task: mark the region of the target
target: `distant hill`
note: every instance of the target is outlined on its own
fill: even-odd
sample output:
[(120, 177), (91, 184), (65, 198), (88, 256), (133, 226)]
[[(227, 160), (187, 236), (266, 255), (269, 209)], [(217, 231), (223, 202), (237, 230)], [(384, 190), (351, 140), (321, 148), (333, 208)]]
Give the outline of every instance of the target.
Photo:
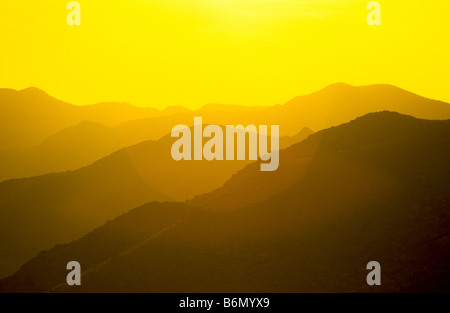
[[(170, 151), (175, 138), (166, 136), (158, 141), (149, 141), (122, 149), (86, 167), (73, 171), (28, 178), (11, 180), (0, 183), (0, 259), (10, 265), (1, 267), (0, 277), (17, 270), (18, 266), (41, 250), (49, 248), (56, 244), (72, 240), (94, 228), (132, 208), (150, 201), (181, 201), (218, 188), (235, 173), (250, 161), (185, 161), (177, 162), (173, 160)], [(107, 150), (117, 144), (116, 138), (110, 136), (109, 128), (91, 123), (81, 123), (78, 128), (98, 128), (96, 133), (102, 135), (96, 138), (87, 136), (73, 137), (72, 129), (63, 134), (49, 138), (44, 144), (31, 151), (27, 171), (47, 170), (73, 166), (91, 157), (90, 153), (100, 151), (101, 145)], [(311, 133), (306, 128), (294, 138), (288, 137), (280, 137), (280, 148), (284, 148), (305, 138)], [(65, 139), (72, 138), (70, 146), (65, 145)], [(67, 163), (63, 163), (59, 158), (65, 158)]]
[(121, 137), (122, 142), (133, 144), (148, 138), (148, 133), (158, 138), (164, 135), (164, 131), (176, 125), (181, 124), (193, 126), (193, 116), (202, 116), (205, 123), (223, 125), (234, 125), (238, 124), (247, 125), (280, 125), (280, 135), (293, 136), (299, 132), (301, 128), (308, 127), (316, 131), (341, 124), (368, 113), (387, 110), (413, 116), (418, 118), (443, 120), (450, 119), (450, 104), (425, 98), (393, 86), (387, 85), (374, 85), (357, 87), (344, 84), (334, 84), (310, 95), (300, 96), (295, 98), (283, 105), (278, 105), (270, 107), (242, 107), (213, 104), (208, 105), (190, 114), (181, 114), (163, 117), (143, 119), (126, 122), (116, 128)]
[[(28, 177), (52, 172), (72, 170), (87, 165), (119, 149), (150, 140), (157, 140), (164, 136), (176, 125), (181, 124), (192, 126), (195, 116), (202, 116), (205, 124), (232, 125), (240, 124), (247, 125), (280, 125), (281, 135), (293, 137), (305, 126), (318, 130), (337, 125), (371, 112), (391, 110), (421, 118), (434, 119), (450, 119), (450, 104), (425, 98), (390, 85), (376, 85), (356, 87), (345, 84), (335, 84), (309, 95), (297, 97), (285, 104), (271, 107), (252, 107), (232, 105), (208, 104), (196, 111), (192, 111), (179, 106), (171, 107), (161, 111), (134, 107), (125, 103), (102, 103), (90, 106), (78, 107), (57, 100), (34, 88), (18, 91), (0, 89), (0, 133), (4, 135), (4, 139), (0, 136), (0, 181), (12, 178)], [(22, 147), (22, 149), (10, 149), (14, 147)], [(80, 125), (83, 120), (89, 122)]]
[(152, 108), (144, 108), (136, 107), (127, 103), (108, 102), (84, 106), (76, 106), (63, 101), (58, 100), (50, 96), (43, 91), (36, 88), (29, 88), (19, 91), (8, 89), (0, 89), (0, 152), (12, 149), (25, 149), (37, 144), (57, 132), (84, 121), (94, 122), (106, 125), (112, 127), (127, 121), (141, 118), (158, 116), (177, 113), (187, 111), (174, 108), (169, 112), (159, 111)]
[(116, 130), (124, 147), (148, 140), (157, 140), (166, 134), (174, 125), (183, 124), (192, 126), (194, 116), (202, 115), (205, 123), (221, 125), (251, 124), (260, 125), (280, 125), (281, 135), (293, 136), (306, 126), (318, 130), (343, 123), (367, 113), (388, 110), (427, 119), (450, 119), (450, 104), (422, 97), (390, 85), (376, 85), (356, 87), (345, 84), (335, 84), (309, 95), (296, 97), (285, 104), (271, 107), (250, 107), (229, 105), (209, 104), (193, 112), (182, 107), (170, 107), (161, 111), (149, 108), (139, 108), (126, 103), (101, 103), (89, 106), (75, 106), (56, 99), (35, 88), (30, 88), (20, 91), (8, 89), (0, 89), (0, 135), (0, 152), (12, 149), (30, 148), (57, 132), (85, 121), (103, 124), (110, 127), (119, 125)]
[[(71, 170), (75, 170), (89, 165), (98, 160), (107, 156), (112, 153), (125, 147), (115, 129), (104, 125), (92, 122), (83, 122), (72, 127), (66, 129), (51, 136), (38, 145), (26, 150), (6, 153), (7, 152), (0, 153), (0, 182), (13, 178), (20, 178), (36, 176), (50, 173), (63, 172)], [(308, 128), (303, 128), (299, 133), (294, 136), (282, 136), (280, 144), (285, 147), (301, 141), (314, 132)]]
[(196, 111), (185, 114), (177, 114), (130, 121), (123, 123), (115, 128), (122, 144), (126, 146), (138, 143), (147, 140), (160, 138), (175, 125), (181, 124), (192, 126), (195, 116), (202, 116), (205, 124), (234, 125), (238, 124), (247, 125), (280, 125), (280, 135), (295, 136), (300, 130), (306, 126), (316, 130), (338, 125), (368, 113), (386, 110), (395, 111), (420, 118), (450, 120), (450, 104), (425, 98), (390, 85), (376, 85), (356, 87), (345, 84), (335, 84), (309, 95), (297, 97), (283, 105), (279, 105), (271, 107), (246, 107), (230, 105), (208, 104)]
[(16, 178), (28, 177), (57, 172), (64, 172), (70, 170), (74, 170), (88, 165), (122, 148), (123, 148), (113, 128), (108, 127), (98, 123), (90, 122), (82, 122), (74, 126), (63, 130), (49, 137), (41, 143), (31, 148), (20, 151), (0, 153), (0, 160), (3, 156), (3, 160), (0, 163), (0, 181)]
[[(250, 164), (233, 176), (223, 187), (184, 203), (150, 203), (126, 213), (76, 241), (42, 252), (23, 266), (17, 273), (0, 281), (0, 291), (5, 292), (315, 292), (450, 292), (449, 246), (450, 228), (450, 122), (422, 120), (390, 112), (368, 114), (349, 123), (321, 131), (280, 152), (280, 170), (269, 173), (261, 173), (256, 164)], [(72, 260), (80, 261), (83, 270), (81, 286), (76, 288), (65, 286), (66, 264)], [(375, 260), (382, 265), (382, 286), (370, 287), (365, 283), (367, 262)]]
[[(290, 116), (296, 116), (296, 123), (301, 124), (308, 122), (308, 126), (316, 130), (338, 125), (368, 113), (384, 111), (392, 111), (418, 118), (437, 120), (443, 120), (450, 119), (450, 104), (440, 101), (429, 99), (391, 85), (385, 85), (353, 86), (343, 83), (339, 83), (327, 87), (317, 92), (308, 95), (296, 97), (281, 107), (274, 108), (273, 115), (278, 116), (281, 121)], [(296, 132), (295, 127), (290, 125), (287, 120), (285, 132)]]

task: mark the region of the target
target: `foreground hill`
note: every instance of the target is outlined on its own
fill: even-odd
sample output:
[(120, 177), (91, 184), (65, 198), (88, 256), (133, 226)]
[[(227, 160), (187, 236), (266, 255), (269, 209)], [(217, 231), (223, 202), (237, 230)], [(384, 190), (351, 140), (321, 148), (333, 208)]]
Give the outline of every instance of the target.
[[(166, 136), (158, 141), (149, 141), (120, 150), (86, 167), (73, 171), (6, 181), (0, 184), (0, 259), (4, 263), (0, 271), (0, 277), (11, 274), (23, 263), (43, 249), (47, 249), (56, 244), (75, 239), (94, 228), (132, 208), (150, 201), (182, 201), (218, 188), (235, 173), (250, 161), (173, 161), (171, 154), (171, 146), (176, 139)], [(305, 138), (310, 132), (306, 129), (297, 136), (280, 138), (280, 148), (284, 148)], [(41, 167), (48, 166), (53, 159), (36, 158), (40, 163), (30, 163)], [(56, 155), (71, 153), (72, 145), (59, 152), (54, 145)], [(47, 146), (53, 147), (50, 141)]]
[[(450, 121), (428, 121), (388, 112), (367, 115), (343, 125), (322, 131), (280, 153), (280, 169), (272, 173), (261, 173), (255, 163), (248, 165), (218, 190), (184, 203), (150, 203), (121, 216), (76, 241), (45, 251), (27, 263), (16, 273), (0, 282), (0, 291), (107, 292), (259, 292), (442, 291), (450, 291), (450, 230)], [(73, 260), (80, 261), (83, 271), (81, 288), (65, 286), (66, 263)], [(365, 282), (367, 262), (375, 260), (382, 264), (382, 287), (368, 287)]]

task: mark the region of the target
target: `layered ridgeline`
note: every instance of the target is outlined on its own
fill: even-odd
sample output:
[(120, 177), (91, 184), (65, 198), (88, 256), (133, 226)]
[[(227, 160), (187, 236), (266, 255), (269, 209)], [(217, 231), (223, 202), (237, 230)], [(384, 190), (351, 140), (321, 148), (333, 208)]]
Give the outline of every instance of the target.
[[(31, 177), (51, 173), (75, 170), (88, 165), (121, 149), (128, 145), (119, 139), (114, 129), (98, 123), (90, 122), (83, 122), (73, 127), (71, 127), (51, 136), (38, 145), (31, 148), (18, 152), (0, 153), (0, 182), (14, 178)], [(281, 142), (284, 145), (300, 141), (312, 133), (310, 129), (306, 127), (299, 131), (295, 136), (283, 136)], [(170, 127), (167, 132), (171, 131)]]
[[(388, 112), (370, 114), (343, 125), (321, 131), (280, 152), (280, 168), (274, 172), (260, 172), (258, 164), (250, 164), (231, 178), (222, 188), (184, 203), (150, 203), (133, 210), (109, 222), (78, 240), (43, 252), (21, 267), (18, 272), (0, 282), (0, 292), (46, 291), (65, 292), (220, 292), (409, 291), (450, 291), (450, 285), (450, 162), (450, 121), (428, 121)], [(82, 265), (82, 287), (66, 286), (66, 264), (74, 259)], [(370, 287), (366, 285), (366, 264), (371, 261), (379, 261), (382, 267), (382, 286)]]
[[(171, 154), (172, 145), (177, 139), (168, 135), (157, 141), (147, 141), (118, 151), (86, 167), (74, 171), (51, 174), (36, 177), (10, 180), (0, 184), (0, 278), (12, 274), (22, 264), (42, 250), (50, 248), (56, 244), (73, 240), (111, 219), (137, 206), (150, 201), (182, 201), (213, 190), (220, 187), (235, 173), (250, 161), (174, 161)], [(280, 149), (304, 139), (311, 134), (311, 130), (305, 129), (293, 137), (280, 137)], [(51, 160), (39, 159), (45, 164)]]
[(444, 102), (428, 99), (393, 86), (387, 85), (376, 85), (357, 87), (341, 83), (329, 86), (317, 92), (307, 95), (297, 97), (284, 104), (265, 108), (252, 108), (218, 105), (208, 105), (190, 114), (143, 119), (124, 123), (117, 127), (121, 140), (131, 143), (146, 134), (165, 135), (166, 130), (176, 125), (181, 124), (192, 126), (194, 116), (202, 116), (205, 123), (224, 125), (236, 125), (237, 123), (245, 125), (280, 125), (280, 135), (294, 136), (302, 127), (308, 127), (316, 131), (341, 124), (366, 114), (385, 110), (397, 112), (419, 118), (443, 120), (450, 119), (450, 104)]
[[(250, 107), (230, 105), (209, 104), (194, 112), (178, 107), (169, 108), (160, 112), (150, 109), (137, 108), (130, 105), (113, 103), (81, 107), (71, 105), (57, 100), (36, 89), (29, 89), (22, 91), (0, 90), (0, 181), (12, 178), (28, 177), (49, 173), (76, 169), (87, 165), (124, 147), (149, 140), (157, 140), (168, 133), (176, 125), (182, 124), (192, 126), (195, 116), (203, 117), (203, 121), (208, 124), (227, 125), (280, 125), (281, 135), (294, 136), (305, 126), (318, 130), (343, 123), (367, 113), (388, 110), (428, 119), (450, 119), (450, 105), (439, 101), (427, 99), (395, 87), (387, 85), (376, 85), (361, 87), (355, 87), (344, 84), (336, 84), (312, 94), (295, 98), (285, 104), (271, 107)], [(13, 147), (20, 147), (23, 149), (3, 151)]]
[(83, 121), (89, 121), (103, 124), (112, 127), (131, 120), (158, 116), (170, 114), (186, 112), (186, 109), (180, 110), (169, 109), (168, 111), (161, 111), (151, 108), (140, 108), (127, 103), (107, 102), (84, 106), (77, 106), (54, 98), (50, 96), (43, 91), (36, 88), (28, 88), (20, 91), (9, 89), (0, 89), (0, 151), (16, 149), (28, 148), (39, 143), (49, 136), (64, 129), (75, 125)]

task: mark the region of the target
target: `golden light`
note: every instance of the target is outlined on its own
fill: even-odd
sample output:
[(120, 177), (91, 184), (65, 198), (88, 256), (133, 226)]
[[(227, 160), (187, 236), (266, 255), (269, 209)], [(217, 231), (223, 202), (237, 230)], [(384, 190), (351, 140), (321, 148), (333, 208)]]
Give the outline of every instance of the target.
[(434, 98), (450, 101), (446, 78), (450, 68), (450, 45), (445, 34), (450, 27), (446, 13), (450, 8), (450, 3), (427, 3), (426, 7), (419, 1), (382, 1), (382, 26), (373, 27), (366, 25), (367, 1), (356, 0), (340, 1), (252, 0), (179, 0), (81, 1), (82, 26), (70, 26), (66, 24), (66, 0), (31, 1), (24, 6), (16, 1), (3, 2), (0, 12), (0, 26), (3, 30), (2, 47), (0, 51), (0, 86), (18, 89), (36, 86), (57, 97), (76, 104), (88, 104), (107, 100), (125, 101), (144, 106), (164, 107), (168, 105), (184, 105), (192, 108), (213, 102), (252, 105), (271, 105), (284, 102), (297, 95), (312, 92), (332, 83), (341, 81), (356, 85), (379, 83), (389, 83)]

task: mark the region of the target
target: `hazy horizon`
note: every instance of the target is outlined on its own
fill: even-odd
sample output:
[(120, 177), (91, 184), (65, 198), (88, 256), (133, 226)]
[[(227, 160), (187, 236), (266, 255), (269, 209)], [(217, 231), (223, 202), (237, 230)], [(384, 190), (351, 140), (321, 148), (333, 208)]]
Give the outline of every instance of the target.
[(29, 89), (36, 89), (44, 92), (49, 96), (61, 101), (80, 107), (86, 106), (90, 106), (103, 103), (125, 103), (140, 108), (156, 109), (162, 111), (169, 108), (180, 107), (193, 111), (199, 110), (206, 106), (211, 105), (239, 106), (248, 107), (266, 107), (268, 108), (279, 105), (283, 105), (296, 98), (306, 96), (317, 93), (329, 87), (339, 85), (347, 85), (351, 87), (355, 87), (388, 86), (396, 88), (418, 96), (432, 100), (448, 103), (450, 102), (440, 99), (431, 98), (427, 96), (405, 88), (391, 84), (385, 83), (376, 83), (360, 85), (355, 85), (345, 82), (334, 82), (318, 88), (310, 92), (304, 93), (299, 93), (290, 97), (283, 97), (289, 100), (281, 101), (275, 103), (259, 104), (237, 103), (239, 102), (229, 103), (221, 103), (212, 101), (204, 103), (199, 103), (190, 107), (181, 103), (162, 107), (157, 105), (139, 105), (126, 100), (121, 100), (107, 99), (97, 102), (90, 102), (81, 104), (79, 103), (74, 103), (65, 99), (59, 98), (43, 89), (37, 86), (30, 86), (22, 88), (0, 87), (0, 89), (9, 89), (20, 92)]
[(356, 85), (366, 85), (372, 82), (383, 82), (411, 90), (427, 97), (450, 102), (450, 92), (445, 81), (450, 68), (450, 42), (441, 36), (447, 25), (450, 2), (431, 2), (425, 5), (419, 0), (388, 1), (382, 4), (381, 26), (370, 27), (366, 21), (368, 1), (346, 0), (314, 1), (202, 0), (128, 1), (110, 0), (106, 2), (92, 1), (82, 3), (81, 26), (75, 28), (66, 24), (67, 2), (54, 0), (32, 1), (25, 6), (15, 1), (3, 2), (0, 14), (0, 26), (7, 35), (2, 38), (0, 85), (20, 89), (30, 86), (36, 86), (61, 99), (78, 104), (96, 103), (107, 100), (126, 101), (142, 107), (149, 103), (159, 108), (182, 104), (189, 108), (204, 103), (234, 103), (252, 105), (268, 105), (286, 101), (299, 94), (307, 94), (336, 81), (344, 81)]

